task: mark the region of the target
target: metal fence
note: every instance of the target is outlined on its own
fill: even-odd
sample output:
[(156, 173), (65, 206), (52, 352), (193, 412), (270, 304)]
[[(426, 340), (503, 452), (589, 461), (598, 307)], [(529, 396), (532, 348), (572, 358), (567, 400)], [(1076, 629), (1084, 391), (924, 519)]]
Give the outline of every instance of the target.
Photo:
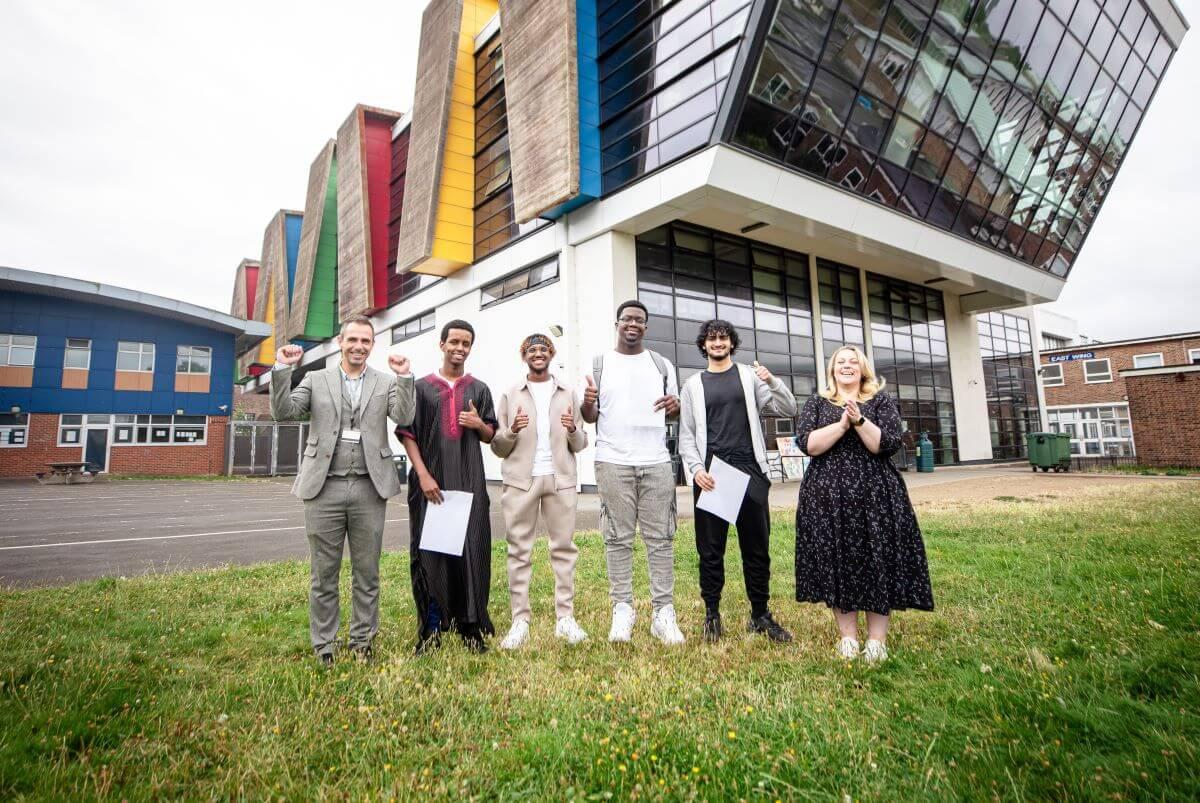
[(1137, 466), (1142, 464), (1134, 455), (1109, 456), (1092, 455), (1094, 456), (1071, 456), (1071, 471), (1094, 471), (1115, 468), (1125, 466)]
[(298, 471), (309, 427), (309, 423), (278, 423), (271, 421), (235, 421), (230, 423), (229, 445), (227, 457), (227, 474), (264, 476), (294, 474)]

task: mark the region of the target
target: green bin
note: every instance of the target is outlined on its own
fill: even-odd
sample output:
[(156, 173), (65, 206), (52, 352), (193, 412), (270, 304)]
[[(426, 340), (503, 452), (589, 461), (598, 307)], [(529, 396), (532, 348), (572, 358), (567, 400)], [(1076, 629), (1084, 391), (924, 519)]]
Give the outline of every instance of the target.
[(1055, 472), (1070, 471), (1070, 436), (1064, 433), (1034, 432), (1027, 434), (1027, 449), (1029, 461), (1034, 472), (1040, 468), (1044, 472), (1049, 472), (1052, 468)]

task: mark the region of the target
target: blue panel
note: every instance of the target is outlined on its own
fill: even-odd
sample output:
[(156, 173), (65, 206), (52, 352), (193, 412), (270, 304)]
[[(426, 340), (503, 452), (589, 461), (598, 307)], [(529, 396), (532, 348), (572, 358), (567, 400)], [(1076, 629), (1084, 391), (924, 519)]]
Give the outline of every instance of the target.
[(113, 408), (114, 398), (114, 392), (110, 390), (89, 390), (87, 393), (87, 405), (89, 409), (109, 409)]
[(600, 84), (599, 79), (596, 0), (576, 0), (576, 11), (580, 164), (580, 189), (578, 195), (565, 203), (542, 214), (542, 218), (555, 219), (601, 196), (600, 105)]
[(285, 215), (286, 247), (286, 253), (288, 280), (288, 297), (290, 301), (294, 287), (295, 277), (302, 224), (302, 215)]

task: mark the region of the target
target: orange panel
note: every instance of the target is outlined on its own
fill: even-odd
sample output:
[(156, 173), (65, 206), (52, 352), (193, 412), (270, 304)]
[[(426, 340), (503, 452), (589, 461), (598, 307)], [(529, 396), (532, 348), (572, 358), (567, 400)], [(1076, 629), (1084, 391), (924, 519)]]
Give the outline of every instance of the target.
[(88, 385), (88, 379), (89, 373), (88, 369), (64, 368), (62, 379), (62, 389), (86, 389)]
[(0, 368), (0, 386), (7, 387), (32, 387), (33, 373), (33, 366), (4, 366)]
[(153, 372), (117, 370), (115, 374), (114, 390), (133, 391), (151, 391), (153, 384)]

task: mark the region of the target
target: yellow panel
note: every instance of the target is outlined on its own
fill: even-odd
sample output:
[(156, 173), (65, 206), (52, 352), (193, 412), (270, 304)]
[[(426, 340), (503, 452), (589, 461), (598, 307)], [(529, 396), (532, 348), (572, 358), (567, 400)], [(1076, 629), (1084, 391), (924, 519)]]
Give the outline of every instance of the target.
[(271, 334), (261, 342), (255, 363), (262, 365), (274, 365), (276, 350), (274, 332), (274, 304), (271, 294), (274, 290), (273, 283), (269, 280), (266, 289), (268, 295), (265, 309), (264, 322), (271, 326)]
[(465, 173), (473, 174), (474, 170), (474, 162), (472, 157), (454, 152), (447, 152), (444, 157), (444, 164), (446, 168)]
[(456, 119), (452, 117), (448, 120), (447, 129), (447, 133), (452, 136), (463, 138), (469, 141), (473, 136), (473, 128), (472, 124), (460, 119)]
[(435, 241), (443, 240), (449, 242), (471, 245), (473, 240), (473, 228), (453, 221), (444, 221), (439, 219), (435, 224)]
[(468, 228), (473, 227), (473, 209), (456, 206), (447, 205), (439, 205), (439, 209), (436, 218), (439, 222), (443, 221)]
[[(473, 192), (474, 190), (474, 182), (473, 175), (464, 173), (460, 171), (444, 171), (440, 186), (453, 188)], [(469, 207), (473, 204), (465, 204)]]
[(445, 199), (448, 205), (453, 206), (473, 206), (474, 195), (472, 190), (466, 190), (447, 184), (440, 187), (441, 198)]
[(471, 245), (456, 243), (449, 241), (440, 241), (435, 249), (434, 258), (460, 263), (463, 266), (470, 264), (473, 257), (473, 249)]

